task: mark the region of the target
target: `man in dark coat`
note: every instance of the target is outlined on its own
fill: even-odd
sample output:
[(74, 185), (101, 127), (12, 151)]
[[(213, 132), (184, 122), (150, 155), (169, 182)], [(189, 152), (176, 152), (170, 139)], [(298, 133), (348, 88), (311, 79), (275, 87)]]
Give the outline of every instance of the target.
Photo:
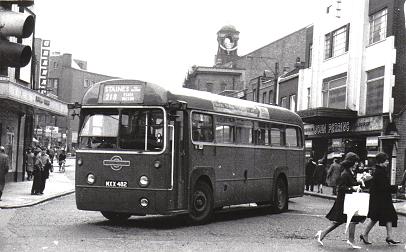
[(313, 176), (316, 165), (312, 158), (309, 158), (307, 165), (306, 163), (305, 172), (305, 190), (307, 191), (310, 189), (313, 193), (314, 187), (314, 183)]
[(339, 177), (340, 177), (341, 171), (341, 167), (337, 160), (337, 158), (333, 158), (333, 163), (331, 164), (327, 173), (327, 184), (332, 187), (333, 190), (332, 193), (334, 195), (338, 194), (337, 193), (336, 187), (337, 183), (336, 182)]
[(5, 148), (2, 146), (0, 146), (0, 200), (1, 202), (1, 197), (4, 189), (5, 183), (5, 177), (8, 172), (9, 168), (9, 159), (7, 154), (5, 154)]

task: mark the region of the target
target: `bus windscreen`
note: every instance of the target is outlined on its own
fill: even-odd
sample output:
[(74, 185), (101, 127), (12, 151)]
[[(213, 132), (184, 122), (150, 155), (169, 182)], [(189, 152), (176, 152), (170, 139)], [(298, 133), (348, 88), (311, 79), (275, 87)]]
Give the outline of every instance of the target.
[(80, 133), (80, 148), (85, 149), (119, 149), (133, 151), (149, 151), (158, 152), (163, 150), (164, 146), (164, 114), (162, 109), (136, 109), (130, 108), (113, 111), (92, 111), (88, 114), (85, 117), (82, 129)]

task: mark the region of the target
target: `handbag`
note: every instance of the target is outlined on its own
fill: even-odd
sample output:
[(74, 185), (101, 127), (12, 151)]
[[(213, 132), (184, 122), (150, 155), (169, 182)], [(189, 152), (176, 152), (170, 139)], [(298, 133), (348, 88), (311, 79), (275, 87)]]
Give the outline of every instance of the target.
[(350, 223), (353, 216), (366, 216), (368, 215), (369, 205), (369, 200), (370, 196), (369, 193), (359, 192), (355, 192), (350, 194), (345, 194), (344, 203), (344, 209), (343, 213), (347, 215), (346, 230), (345, 232), (347, 232), (349, 224)]

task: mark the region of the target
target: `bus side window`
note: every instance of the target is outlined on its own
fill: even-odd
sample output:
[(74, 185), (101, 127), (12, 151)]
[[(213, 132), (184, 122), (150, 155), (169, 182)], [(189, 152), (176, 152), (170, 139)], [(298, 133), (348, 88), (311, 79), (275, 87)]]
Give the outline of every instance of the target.
[(253, 137), (252, 139), (253, 133), (253, 122), (249, 120), (240, 119), (236, 119), (236, 143), (245, 144), (253, 144)]
[(235, 127), (235, 122), (234, 118), (221, 116), (216, 116), (216, 143), (225, 143), (229, 144), (234, 143)]
[(210, 115), (198, 113), (193, 113), (192, 116), (192, 140), (195, 141), (208, 142), (212, 142), (214, 137), (213, 130), (213, 117)]
[(297, 129), (293, 127), (287, 127), (286, 130), (286, 146), (289, 147), (298, 147), (298, 138)]
[(269, 146), (269, 128), (269, 124), (264, 122), (258, 122), (257, 126), (256, 127), (256, 139), (255, 143), (258, 145), (262, 145)]
[(283, 129), (281, 125), (279, 125), (273, 124), (271, 127), (271, 131), (270, 138), (271, 146), (283, 146)]

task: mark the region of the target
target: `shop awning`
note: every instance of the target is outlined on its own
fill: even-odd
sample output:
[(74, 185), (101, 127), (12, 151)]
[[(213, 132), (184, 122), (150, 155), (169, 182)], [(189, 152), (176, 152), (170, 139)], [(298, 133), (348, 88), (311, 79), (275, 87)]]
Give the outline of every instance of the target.
[(322, 107), (318, 107), (320, 108), (316, 108), (298, 111), (297, 113), (302, 119), (305, 123), (319, 123), (339, 121), (348, 120), (355, 120), (357, 117), (357, 111), (355, 111), (348, 109), (341, 109)]
[(7, 79), (0, 79), (0, 99), (7, 99), (12, 101), (30, 106), (34, 108), (50, 112), (56, 115), (64, 116), (68, 116), (68, 108), (67, 103), (61, 101), (57, 99), (44, 95), (26, 87), (12, 82)]

